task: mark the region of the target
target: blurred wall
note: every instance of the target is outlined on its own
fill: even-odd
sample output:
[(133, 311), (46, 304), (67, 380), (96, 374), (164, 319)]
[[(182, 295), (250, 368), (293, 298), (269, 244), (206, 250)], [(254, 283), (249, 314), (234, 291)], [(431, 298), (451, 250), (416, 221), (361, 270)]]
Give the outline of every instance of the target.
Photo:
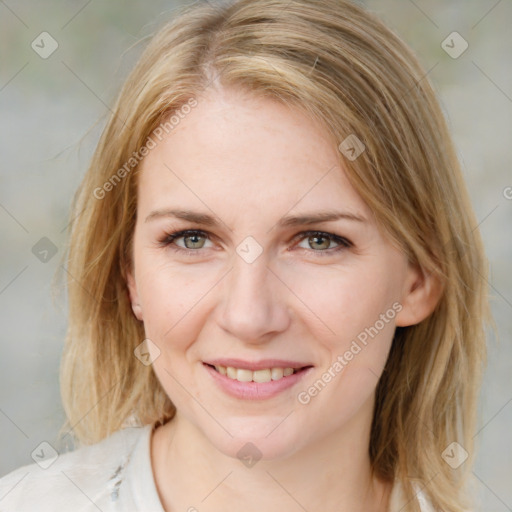
[[(2, 317), (0, 370), (0, 476), (32, 460), (30, 454), (43, 439), (53, 443), (64, 418), (58, 390), (58, 368), (66, 325), (66, 301), (63, 289), (53, 296), (52, 281), (61, 267), (70, 202), (86, 168), (118, 88), (140, 52), (141, 45), (129, 48), (173, 16), (173, 9), (184, 2), (155, 0), (151, 2), (55, 1), (0, 0), (0, 219), (1, 233), (0, 304)], [(437, 91), (452, 129), (491, 264), (490, 290), (500, 341), (490, 332), (488, 369), (482, 394), (481, 424), (475, 436), (480, 448), (474, 473), (484, 510), (502, 512), (512, 509), (512, 388), (509, 377), (512, 372), (512, 235), (512, 181), (510, 143), (512, 131), (511, 2), (491, 0), (367, 0), (366, 4), (414, 48)]]

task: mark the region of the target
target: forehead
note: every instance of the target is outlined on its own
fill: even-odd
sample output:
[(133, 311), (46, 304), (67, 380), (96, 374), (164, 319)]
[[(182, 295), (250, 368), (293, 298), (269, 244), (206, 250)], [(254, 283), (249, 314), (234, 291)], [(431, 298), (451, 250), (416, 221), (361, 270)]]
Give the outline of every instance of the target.
[(210, 90), (206, 96), (197, 97), (197, 103), (143, 160), (139, 180), (138, 209), (164, 208), (177, 201), (203, 208), (210, 203), (218, 208), (238, 210), (242, 204), (246, 207), (252, 206), (282, 215), (295, 206), (307, 208), (311, 206), (342, 207), (365, 214), (369, 210), (350, 184), (343, 169), (337, 146), (331, 135), (322, 125), (299, 110), (273, 100), (252, 95), (238, 89)]

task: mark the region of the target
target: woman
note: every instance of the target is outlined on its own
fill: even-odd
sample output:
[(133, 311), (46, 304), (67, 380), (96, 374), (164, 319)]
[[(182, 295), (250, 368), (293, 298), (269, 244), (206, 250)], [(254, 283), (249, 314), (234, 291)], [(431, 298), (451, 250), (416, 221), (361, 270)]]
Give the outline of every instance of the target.
[(153, 38), (122, 90), (75, 201), (69, 251), (70, 322), (61, 375), (62, 395), (68, 417), (67, 432), (83, 445), (71, 452), (17, 470), (1, 480), (0, 510), (95, 510), (186, 511), (252, 510), (462, 511), (468, 507), (466, 479), (474, 456), (472, 442), (478, 388), (485, 355), (484, 326), (489, 317), (485, 283), (487, 263), (447, 127), (423, 70), (402, 41), (362, 8), (345, 0), (302, 1), (244, 0), (222, 6), (203, 5), (187, 8)]

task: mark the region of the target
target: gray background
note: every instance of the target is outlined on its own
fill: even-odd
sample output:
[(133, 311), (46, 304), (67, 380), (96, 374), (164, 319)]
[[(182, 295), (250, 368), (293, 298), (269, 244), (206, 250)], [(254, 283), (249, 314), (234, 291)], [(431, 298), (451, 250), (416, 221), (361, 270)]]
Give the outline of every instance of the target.
[[(64, 450), (54, 439), (64, 419), (58, 388), (58, 370), (66, 324), (66, 301), (63, 286), (51, 287), (57, 272), (66, 272), (61, 268), (71, 198), (86, 168), (117, 90), (139, 54), (141, 47), (129, 48), (172, 16), (177, 1), (127, 2), (119, 0), (50, 1), (0, 0), (0, 170), (0, 221), (1, 229), (0, 308), (2, 316), (0, 371), (0, 476), (32, 460), (30, 453), (44, 439)], [(452, 129), (491, 264), (490, 290), (499, 339), (489, 332), (489, 362), (482, 394), (480, 427), (475, 434), (479, 449), (474, 473), (482, 510), (501, 512), (512, 510), (512, 351), (510, 341), (512, 330), (512, 239), (511, 235), (512, 199), (506, 199), (505, 187), (512, 187), (510, 145), (512, 122), (512, 2), (505, 0), (367, 0), (369, 6), (414, 49), (437, 90)], [(453, 30), (459, 32), (470, 46), (457, 60), (449, 57), (440, 44)], [(60, 46), (47, 60), (38, 56), (30, 44), (43, 30), (50, 33)], [(57, 254), (43, 263), (31, 250), (45, 236), (57, 248)]]

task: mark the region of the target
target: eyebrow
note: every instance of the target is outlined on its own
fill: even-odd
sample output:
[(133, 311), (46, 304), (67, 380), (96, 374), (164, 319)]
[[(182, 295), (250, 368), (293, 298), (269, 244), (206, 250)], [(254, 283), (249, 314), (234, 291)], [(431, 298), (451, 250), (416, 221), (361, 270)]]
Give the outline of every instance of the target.
[[(287, 216), (283, 217), (278, 221), (277, 225), (283, 227), (314, 224), (324, 222), (329, 222), (344, 219), (364, 223), (368, 221), (365, 217), (349, 212), (342, 212), (331, 210), (311, 213), (306, 213), (296, 216)], [(215, 226), (219, 224), (215, 217), (208, 214), (190, 210), (176, 209), (161, 209), (153, 211), (146, 217), (145, 222), (164, 217), (172, 217), (188, 221), (205, 226)]]

